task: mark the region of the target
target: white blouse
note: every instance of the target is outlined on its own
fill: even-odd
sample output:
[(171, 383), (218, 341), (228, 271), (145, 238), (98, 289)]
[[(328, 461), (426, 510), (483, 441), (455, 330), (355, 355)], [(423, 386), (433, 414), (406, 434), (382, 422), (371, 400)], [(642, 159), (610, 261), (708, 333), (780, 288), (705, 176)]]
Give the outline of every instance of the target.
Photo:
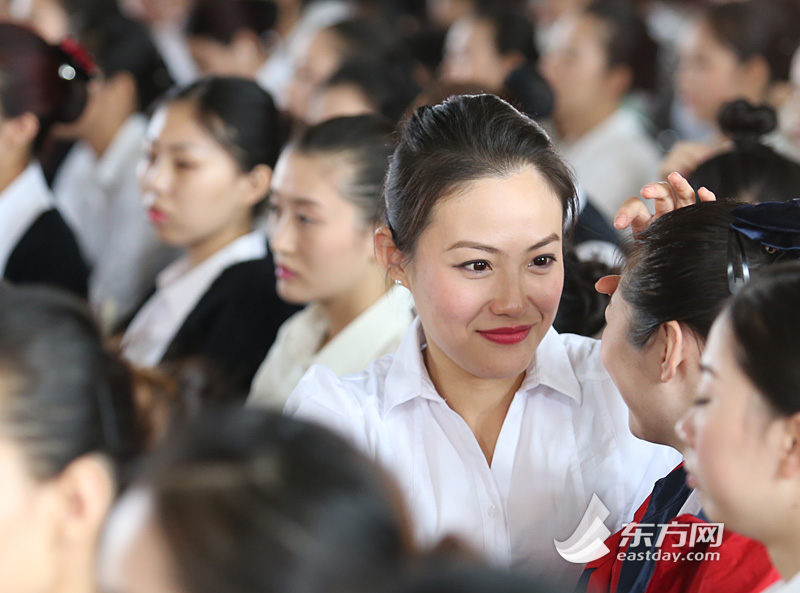
[(123, 356), (134, 365), (142, 367), (153, 367), (157, 366), (186, 319), (213, 283), (225, 269), (242, 262), (263, 258), (267, 256), (266, 237), (259, 231), (254, 231), (233, 241), (194, 267), (185, 256), (171, 264), (158, 275), (156, 282), (157, 290), (138, 312), (131, 323), (122, 340)]
[(312, 304), (288, 319), (280, 328), (276, 340), (255, 376), (248, 401), (248, 405), (273, 408), (280, 410), (309, 367), (315, 364), (326, 365), (336, 376), (361, 371), (374, 360), (395, 351), (401, 342), (414, 318), (414, 303), (409, 290), (394, 285), (389, 291), (330, 340), (324, 347), (320, 347), (329, 326), (321, 307), (317, 304)]
[(46, 183), (41, 167), (38, 162), (33, 162), (0, 193), (0, 278), (2, 276), (10, 256), (21, 239), (40, 215), (53, 207), (54, 202), (53, 197)]
[(379, 359), (361, 373), (339, 378), (325, 366), (313, 365), (288, 401), (284, 413), (323, 424), (339, 432), (386, 467), (400, 482), (419, 543), (431, 545), (447, 534), (457, 535), (497, 564), (516, 567), (544, 579), (572, 587), (580, 576), (582, 565), (567, 563), (557, 552), (553, 540), (566, 541), (575, 531), (595, 493), (610, 511), (606, 525), (612, 533), (621, 528), (652, 490), (654, 483), (680, 462), (680, 455), (672, 449), (639, 440), (629, 432), (627, 408), (600, 361), (599, 341), (550, 330), (543, 339), (505, 418), (490, 466), (467, 423), (440, 397), (430, 379), (423, 360), (424, 334), (417, 318), (396, 353)]

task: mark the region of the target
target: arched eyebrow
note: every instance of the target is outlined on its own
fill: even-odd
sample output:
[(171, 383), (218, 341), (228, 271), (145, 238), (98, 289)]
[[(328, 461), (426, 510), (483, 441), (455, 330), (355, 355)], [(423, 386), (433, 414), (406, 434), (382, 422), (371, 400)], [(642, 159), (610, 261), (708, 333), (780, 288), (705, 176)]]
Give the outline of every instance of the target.
[[(459, 241), (448, 247), (446, 251), (463, 248), (475, 249), (487, 252), (493, 254), (497, 254), (502, 253), (502, 251), (494, 247), (477, 242), (464, 240), (466, 241)], [(560, 242), (561, 239), (555, 232), (529, 247), (526, 251), (527, 252), (535, 251), (554, 242)]]

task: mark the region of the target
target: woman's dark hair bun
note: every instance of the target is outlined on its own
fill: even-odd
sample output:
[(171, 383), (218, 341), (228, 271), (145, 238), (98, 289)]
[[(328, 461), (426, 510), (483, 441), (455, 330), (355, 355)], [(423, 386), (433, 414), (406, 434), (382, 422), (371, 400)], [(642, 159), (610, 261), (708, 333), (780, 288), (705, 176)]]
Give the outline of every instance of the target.
[(720, 110), (718, 117), (718, 123), (724, 134), (732, 140), (737, 146), (759, 144), (762, 137), (776, 129), (777, 125), (777, 115), (774, 109), (766, 105), (754, 105), (743, 99), (738, 99), (724, 105)]

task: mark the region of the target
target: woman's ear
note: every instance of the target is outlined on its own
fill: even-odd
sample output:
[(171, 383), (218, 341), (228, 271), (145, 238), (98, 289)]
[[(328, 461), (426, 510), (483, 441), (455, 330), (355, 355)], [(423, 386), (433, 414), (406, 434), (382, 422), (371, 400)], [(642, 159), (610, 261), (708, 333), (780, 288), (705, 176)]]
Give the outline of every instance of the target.
[(393, 281), (398, 281), (408, 288), (410, 288), (404, 264), (403, 254), (397, 247), (392, 237), (392, 234), (388, 226), (383, 225), (376, 230), (374, 236), (375, 249), (378, 260), (381, 265)]
[(40, 123), (37, 117), (31, 112), (26, 112), (18, 116), (7, 120), (5, 124), (9, 132), (8, 136), (15, 148), (23, 150), (31, 146), (34, 142), (40, 130)]
[(782, 457), (779, 468), (779, 472), (781, 477), (789, 479), (797, 479), (800, 475), (800, 412), (789, 417), (785, 421), (785, 429), (782, 438)]
[(242, 195), (242, 202), (245, 207), (252, 207), (263, 200), (267, 194), (270, 186), (272, 174), (272, 169), (263, 163), (255, 166), (252, 170), (245, 174), (244, 181), (245, 186)]
[(661, 371), (660, 380), (665, 383), (671, 380), (677, 375), (679, 367), (685, 358), (685, 354), (684, 350), (686, 338), (684, 329), (678, 321), (673, 320), (662, 324), (659, 330), (660, 337), (663, 341), (661, 363), (660, 367)]
[(70, 463), (55, 479), (60, 500), (61, 534), (65, 541), (72, 543), (85, 542), (92, 543), (97, 536), (115, 495), (115, 488), (111, 470), (108, 463), (99, 455), (85, 455)]

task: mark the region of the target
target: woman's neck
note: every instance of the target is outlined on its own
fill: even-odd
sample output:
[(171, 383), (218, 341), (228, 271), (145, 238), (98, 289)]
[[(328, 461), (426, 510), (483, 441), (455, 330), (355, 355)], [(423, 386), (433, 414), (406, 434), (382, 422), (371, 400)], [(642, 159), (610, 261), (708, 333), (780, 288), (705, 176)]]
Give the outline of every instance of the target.
[[(795, 526), (794, 529), (789, 529), (783, 538), (766, 544), (772, 562), (784, 580), (790, 581), (800, 573), (800, 531)], [(791, 519), (798, 519), (797, 515), (792, 517), (787, 517), (786, 525), (796, 526), (798, 522)]]
[(252, 228), (252, 222), (249, 218), (232, 225), (198, 242), (187, 248), (186, 254), (192, 269), (237, 239), (251, 232)]
[(561, 116), (555, 115), (554, 120), (559, 136), (562, 141), (569, 143), (576, 142), (602, 123), (616, 111), (619, 105), (617, 101), (599, 101), (594, 109), (580, 113), (569, 114), (565, 114)]
[(424, 355), (426, 367), (436, 390), (451, 408), (463, 418), (473, 433), (490, 465), (501, 429), (511, 403), (525, 376), (525, 372), (513, 377), (498, 379), (489, 379), (478, 377), (470, 373), (451, 360), (434, 342), (428, 340)]
[(30, 157), (19, 155), (18, 156), (10, 155), (6, 158), (0, 159), (0, 192), (5, 191), (18, 176), (22, 174), (29, 165)]
[(325, 338), (320, 348), (329, 342), (359, 316), (385, 295), (389, 287), (384, 271), (376, 264), (369, 269), (360, 282), (345, 293), (330, 299), (321, 300), (319, 304), (327, 322), (327, 330)]

